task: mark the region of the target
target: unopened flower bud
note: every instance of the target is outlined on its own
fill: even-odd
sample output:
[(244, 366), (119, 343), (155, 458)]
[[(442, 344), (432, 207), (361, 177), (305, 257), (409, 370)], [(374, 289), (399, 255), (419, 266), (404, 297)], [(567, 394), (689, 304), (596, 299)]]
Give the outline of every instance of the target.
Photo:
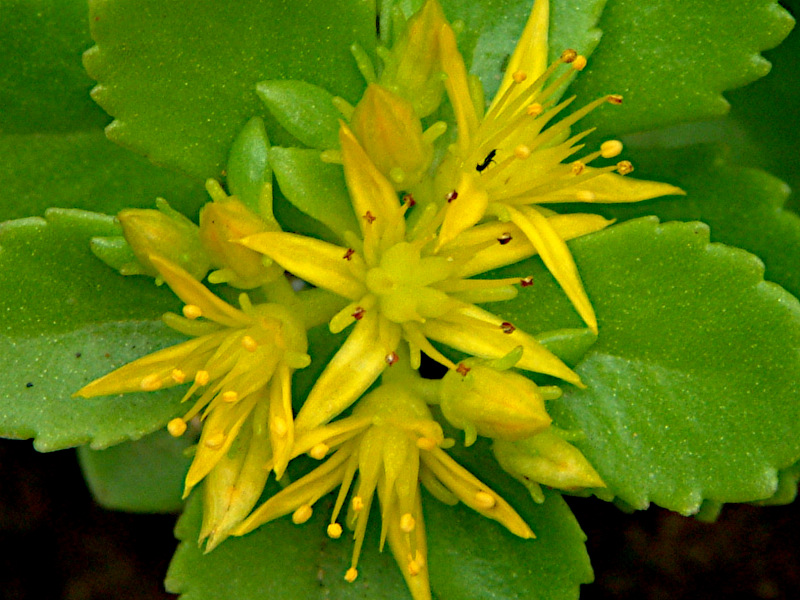
[(428, 0), (421, 10), (411, 18), (384, 60), (384, 68), (379, 82), (410, 102), (419, 118), (423, 118), (434, 112), (441, 103), (444, 87), (441, 72), (439, 44), (439, 34), (441, 27), (446, 21), (440, 5), (436, 0)]
[(282, 274), (282, 270), (276, 265), (265, 265), (262, 255), (237, 243), (237, 241), (248, 236), (267, 231), (274, 231), (275, 227), (271, 225), (250, 210), (236, 197), (225, 197), (205, 205), (200, 214), (200, 239), (212, 261), (212, 265), (219, 270), (212, 274), (209, 280), (215, 283), (225, 282), (235, 287), (243, 289), (251, 289), (272, 281)]
[(528, 486), (538, 484), (569, 491), (573, 491), (583, 488), (606, 487), (599, 475), (579, 450), (550, 429), (527, 439), (515, 442), (499, 441), (495, 442), (493, 449), (495, 455), (502, 468)]
[(157, 277), (158, 272), (149, 259), (150, 255), (160, 256), (181, 267), (198, 280), (203, 280), (210, 267), (210, 261), (200, 241), (197, 226), (184, 216), (171, 208), (165, 200), (159, 199), (156, 203), (158, 209), (124, 209), (117, 215), (125, 236), (139, 264), (139, 273)]
[(465, 431), (465, 445), (471, 445), (478, 435), (503, 440), (518, 440), (529, 437), (549, 427), (551, 420), (545, 409), (543, 397), (535, 383), (521, 375), (510, 371), (502, 371), (475, 360), (466, 360), (459, 370), (452, 370), (445, 375), (440, 388), (441, 408), (444, 415), (452, 425)]
[(433, 155), (433, 145), (423, 137), (422, 125), (415, 113), (411, 103), (378, 84), (370, 84), (361, 100), (356, 107), (351, 120), (351, 128), (366, 152), (376, 166), (392, 183), (397, 190), (407, 189), (419, 181), (430, 165)]

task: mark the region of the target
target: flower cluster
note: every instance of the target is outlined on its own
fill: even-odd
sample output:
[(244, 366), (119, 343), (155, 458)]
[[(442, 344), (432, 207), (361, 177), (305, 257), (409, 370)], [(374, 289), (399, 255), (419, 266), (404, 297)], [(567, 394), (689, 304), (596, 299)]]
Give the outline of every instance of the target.
[[(164, 323), (192, 339), (133, 362), (82, 388), (76, 395), (87, 397), (188, 385), (183, 400), (195, 399), (191, 409), (167, 425), (175, 436), (202, 428), (185, 487), (186, 494), (203, 481), (204, 514), (201, 535), (208, 552), (230, 535), (242, 535), (267, 522), (289, 514), (296, 524), (307, 522), (318, 499), (340, 488), (326, 533), (334, 539), (343, 535), (342, 523), (354, 531), (355, 544), (347, 581), (355, 580), (370, 509), (377, 494), (382, 518), (381, 547), (387, 540), (415, 599), (430, 598), (420, 484), (445, 503), (461, 502), (524, 538), (535, 537), (529, 527), (507, 502), (451, 458), (445, 451), (456, 442), (443, 436), (442, 422), (463, 431), (467, 447), (480, 436), (493, 439), (499, 464), (528, 486), (535, 501), (544, 501), (539, 484), (570, 490), (604, 486), (601, 478), (551, 421), (545, 403), (560, 396), (559, 387), (540, 387), (519, 371), (544, 374), (581, 387), (578, 375), (527, 331), (482, 306), (533, 292), (529, 274), (500, 279), (477, 276), (539, 254), (587, 324), (596, 333), (598, 324), (565, 241), (606, 227), (610, 222), (594, 214), (558, 215), (540, 205), (557, 202), (631, 202), (681, 191), (666, 184), (629, 179), (632, 166), (626, 160), (604, 168), (588, 166), (595, 159), (617, 157), (623, 148), (616, 139), (575, 160), (589, 131), (570, 135), (572, 125), (603, 103), (621, 103), (619, 96), (605, 96), (558, 120), (573, 99), (558, 100), (567, 79), (586, 65), (585, 58), (568, 49), (555, 64), (546, 67), (547, 0), (537, 1), (499, 92), (485, 113), (478, 85), (468, 76), (452, 30), (436, 0), (428, 0), (390, 47), (382, 49), (381, 75), (360, 59), (369, 83), (360, 102), (352, 107), (340, 100), (339, 147), (323, 152), (322, 159), (341, 164), (358, 230), (341, 232), (339, 243), (283, 231), (272, 214), (271, 175), (263, 159), (269, 142), (256, 120), (245, 128), (253, 143), (236, 144), (229, 165), (249, 164), (247, 186), (229, 172), (230, 197), (215, 181), (207, 184), (214, 201), (202, 209), (199, 228), (161, 202), (157, 211), (125, 210), (120, 215), (128, 259), (102, 257), (126, 274), (148, 274), (167, 284), (184, 303), (183, 315), (164, 314)], [(332, 334), (351, 330), (295, 411), (292, 404), (292, 373), (320, 359), (309, 352), (306, 331), (326, 321)], [(271, 472), (281, 480), (290, 462), (304, 454), (323, 463), (256, 507)], [(456, 132), (446, 145), (448, 123), (422, 124), (447, 99), (454, 110)], [(199, 282), (212, 270), (207, 281), (243, 290), (236, 309)], [(424, 355), (448, 369), (442, 379), (424, 379), (418, 374)], [(284, 271), (311, 286), (294, 291)], [(261, 143), (256, 159), (245, 153)]]

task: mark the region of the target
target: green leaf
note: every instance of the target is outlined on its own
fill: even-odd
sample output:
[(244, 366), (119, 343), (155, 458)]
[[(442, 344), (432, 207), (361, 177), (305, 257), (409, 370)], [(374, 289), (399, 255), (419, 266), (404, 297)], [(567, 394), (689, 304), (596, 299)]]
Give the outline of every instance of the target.
[(739, 0), (734, 8), (728, 3), (715, 0), (685, 0), (677, 3), (634, 0), (609, 0), (598, 25), (603, 32), (603, 41), (584, 72), (575, 81), (568, 93), (577, 95), (582, 104), (608, 93), (622, 94), (626, 100), (622, 107), (604, 106), (581, 121), (583, 127), (598, 127), (598, 135), (617, 135), (721, 115), (728, 111), (728, 104), (722, 96), (723, 91), (742, 86), (766, 74), (770, 65), (759, 53), (776, 45), (792, 30), (793, 18), (773, 0)]
[[(761, 262), (744, 251), (708, 242), (708, 229), (702, 224), (673, 223), (660, 225), (652, 218), (625, 223), (570, 243), (600, 323), (600, 336), (576, 368), (588, 389), (565, 387), (564, 397), (549, 407), (559, 427), (582, 429), (587, 439), (576, 442), (614, 494), (635, 508), (645, 508), (650, 501), (685, 514), (698, 511), (703, 498), (728, 503), (772, 497), (778, 484), (778, 470), (794, 464), (800, 456), (800, 421), (797, 417), (796, 383), (800, 377), (800, 306), (796, 299), (775, 284), (764, 282)], [(523, 294), (505, 306), (504, 316), (532, 332), (581, 323), (551, 277), (535, 261), (524, 270), (536, 269), (537, 294)]]
[(256, 96), (255, 87), (258, 81), (289, 78), (310, 81), (354, 102), (364, 85), (348, 49), (356, 40), (370, 52), (374, 46), (374, 12), (370, 2), (339, 0), (312, 0), (307, 2), (247, 0), (233, 4), (206, 0), (192, 5), (190, 11), (182, 3), (165, 3), (160, 0), (91, 0), (90, 5), (92, 35), (97, 45), (84, 56), (87, 70), (99, 83), (92, 94), (96, 101), (115, 117), (107, 132), (112, 140), (146, 154), (153, 162), (180, 169), (200, 178), (219, 176), (232, 140), (250, 116), (264, 116), (270, 138), (280, 144), (288, 141)]
[(81, 65), (81, 53), (92, 44), (88, 31), (86, 2), (79, 0), (64, 0), (57, 2), (42, 0), (1, 0), (0, 5), (4, 23), (0, 28), (0, 49), (3, 67), (0, 71), (0, 134), (22, 134), (38, 132), (64, 132), (104, 126), (109, 118), (88, 96), (92, 83)]
[(256, 87), (257, 94), (281, 126), (306, 146), (322, 150), (339, 148), (338, 132), (339, 128), (339, 120), (343, 118), (342, 114), (334, 107), (332, 94), (323, 88), (303, 81), (283, 80), (259, 82)]
[(319, 151), (294, 148), (271, 147), (270, 152), (270, 163), (281, 191), (296, 208), (325, 225), (341, 237), (347, 231), (358, 231), (358, 226), (346, 188), (343, 171), (340, 165), (328, 164), (321, 161)]
[(178, 512), (183, 506), (182, 496), (183, 481), (191, 461), (186, 455), (185, 451), (191, 442), (188, 437), (174, 438), (163, 429), (137, 441), (124, 443), (97, 452), (85, 446), (78, 448), (78, 457), (83, 473), (94, 499), (107, 509), (146, 513), (167, 513)]
[(157, 196), (166, 197), (175, 209), (193, 215), (208, 198), (201, 186), (185, 177), (153, 166), (144, 159), (108, 141), (100, 128), (77, 132), (0, 135), (0, 178), (4, 183), (4, 192), (0, 200), (0, 221), (42, 214), (49, 207), (76, 208), (105, 212), (113, 214), (126, 207), (153, 207)]
[(800, 255), (800, 218), (794, 212), (782, 209), (790, 190), (784, 183), (763, 171), (727, 165), (726, 154), (719, 147), (700, 146), (681, 149), (633, 150), (629, 153), (637, 167), (636, 175), (647, 179), (666, 180), (683, 188), (687, 193), (687, 197), (671, 197), (633, 204), (596, 206), (596, 211), (609, 218), (626, 219), (648, 215), (656, 215), (662, 220), (697, 220), (710, 225), (712, 240), (745, 249), (755, 254), (764, 261), (766, 267), (765, 278), (781, 285), (796, 296), (800, 296), (800, 271), (797, 266)]
[(98, 449), (129, 439), (137, 439), (163, 426), (178, 410), (180, 395), (169, 391), (87, 399), (71, 398), (71, 394), (88, 382), (140, 356), (181, 340), (180, 336), (165, 327), (158, 318), (165, 310), (175, 310), (179, 304), (167, 288), (159, 289), (142, 278), (123, 278), (101, 263), (89, 250), (90, 238), (117, 234), (118, 228), (111, 217), (78, 211), (49, 210), (45, 219), (33, 218), (3, 223), (0, 228), (0, 311), (4, 316), (0, 344), (0, 422), (0, 436), (35, 439), (37, 449), (47, 451), (88, 443)]

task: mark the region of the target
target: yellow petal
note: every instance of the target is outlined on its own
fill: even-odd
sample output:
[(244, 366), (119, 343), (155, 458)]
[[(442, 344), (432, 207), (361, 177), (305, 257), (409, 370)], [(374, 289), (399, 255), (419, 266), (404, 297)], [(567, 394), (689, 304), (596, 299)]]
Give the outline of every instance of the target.
[(173, 291), (185, 304), (199, 306), (203, 317), (229, 327), (240, 327), (250, 324), (251, 320), (241, 311), (230, 305), (211, 292), (182, 268), (162, 258), (155, 256), (150, 256), (150, 260)]
[(471, 172), (462, 172), (456, 190), (459, 195), (448, 204), (445, 216), (436, 244), (436, 251), (453, 240), (461, 233), (479, 222), (484, 216), (489, 200), (488, 194), (480, 185), (479, 176)]
[[(291, 371), (288, 366), (281, 363), (278, 367), (270, 385), (270, 438), (273, 450), (274, 462), (274, 469), (277, 479), (281, 478), (291, 457), (291, 453), (294, 442), (294, 427), (291, 397)], [(272, 423), (282, 423), (283, 427), (273, 427)]]
[[(549, 23), (549, 0), (535, 0), (532, 10), (524, 30), (510, 59), (501, 85), (489, 110), (491, 112), (499, 98), (513, 85), (513, 75), (519, 71), (525, 72), (528, 81), (534, 82), (547, 70), (549, 45), (548, 41)], [(506, 101), (512, 101), (524, 87), (519, 87)]]
[[(544, 203), (567, 202), (616, 203), (628, 203), (641, 201), (668, 195), (686, 195), (684, 190), (666, 183), (636, 179), (628, 176), (624, 176), (614, 173), (606, 173), (573, 186), (565, 187), (557, 191), (530, 198), (532, 202), (538, 204)], [(587, 167), (586, 172), (594, 170)]]
[(352, 300), (360, 298), (366, 291), (362, 283), (353, 274), (352, 268), (364, 265), (359, 255), (348, 252), (348, 249), (306, 236), (281, 232), (266, 232), (239, 240), (245, 246), (270, 257), (285, 269), (303, 280)]
[(356, 325), (342, 346), (330, 361), (309, 394), (295, 421), (295, 427), (298, 432), (307, 432), (327, 422), (353, 404), (372, 384), (388, 365), (387, 358), (396, 348), (399, 341), (399, 327), (389, 328), (398, 330), (394, 338), (382, 340), (378, 315), (373, 311), (367, 313)]
[(534, 209), (523, 207), (518, 210), (511, 207), (506, 207), (512, 220), (523, 232), (537, 250), (545, 265), (559, 283), (582, 318), (593, 332), (598, 333), (597, 322), (595, 314), (584, 288), (576, 265), (569, 249), (564, 241), (550, 224), (547, 218)]
[(458, 140), (459, 154), (463, 157), (467, 154), (479, 124), (479, 119), (470, 94), (466, 68), (462, 57), (457, 47), (455, 35), (452, 29), (448, 24), (443, 24), (440, 33), (440, 41), (442, 68), (446, 75), (445, 86), (456, 117), (458, 132)]
[[(432, 600), (427, 564), (427, 542), (420, 496), (418, 487), (412, 514), (415, 524), (414, 530), (409, 534), (402, 530), (398, 519), (389, 519), (383, 523), (387, 528), (389, 545), (395, 559), (402, 572), (408, 587), (411, 592), (413, 600)], [(409, 537), (413, 537), (413, 545), (416, 549), (415, 556), (408, 556), (407, 551)]]

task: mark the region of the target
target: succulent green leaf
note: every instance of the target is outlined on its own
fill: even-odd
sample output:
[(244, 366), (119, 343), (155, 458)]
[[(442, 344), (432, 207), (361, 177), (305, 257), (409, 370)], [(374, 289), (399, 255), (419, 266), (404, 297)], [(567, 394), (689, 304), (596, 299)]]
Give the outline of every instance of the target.
[(100, 127), (83, 131), (0, 135), (0, 178), (5, 186), (0, 200), (0, 221), (42, 214), (48, 207), (77, 208), (114, 214), (126, 207), (153, 207), (157, 196), (167, 197), (173, 207), (193, 215), (208, 198), (202, 186), (184, 176), (155, 167), (144, 159), (108, 141)]
[(289, 80), (273, 80), (261, 82), (256, 85), (256, 92), (279, 124), (302, 143), (309, 147), (324, 150), (339, 147), (338, 130), (342, 115), (333, 104), (334, 95), (320, 87), (303, 81)]
[[(272, 171), (268, 162), (269, 140), (261, 118), (255, 117), (248, 121), (242, 130), (234, 140), (228, 158), (226, 179), (230, 194), (236, 196), (251, 210), (257, 214), (261, 211), (260, 201), (263, 185), (272, 183)], [(263, 216), (270, 218), (272, 214)]]
[(1, 0), (0, 8), (3, 17), (0, 29), (0, 51), (3, 55), (3, 67), (0, 71), (0, 134), (23, 134), (39, 132), (65, 132), (105, 126), (109, 117), (88, 97), (92, 82), (83, 69), (80, 58), (83, 51), (91, 45), (87, 20), (88, 14), (86, 3), (81, 0), (66, 0), (55, 2), (44, 0)]
[(270, 161), (281, 191), (289, 202), (299, 210), (324, 224), (341, 238), (346, 231), (358, 231), (358, 224), (355, 217), (345, 183), (343, 171), (340, 165), (324, 163), (320, 158), (320, 151), (295, 148), (271, 147), (270, 152)]
[(137, 441), (124, 443), (102, 450), (92, 450), (85, 446), (78, 448), (78, 457), (83, 473), (93, 497), (99, 504), (108, 509), (144, 513), (167, 513), (178, 512), (183, 506), (182, 495), (183, 481), (191, 461), (185, 452), (191, 442), (187, 436), (175, 438), (162, 429)]
[[(559, 427), (583, 430), (586, 439), (576, 442), (607, 484), (608, 491), (635, 508), (644, 508), (651, 502), (686, 514), (696, 512), (704, 499), (722, 502), (749, 501), (771, 497), (778, 486), (778, 471), (794, 464), (800, 456), (800, 421), (795, 391), (800, 372), (800, 303), (779, 286), (764, 281), (761, 261), (741, 250), (709, 242), (708, 227), (695, 223), (658, 224), (654, 219), (642, 219), (621, 224), (570, 243), (600, 323), (600, 336), (576, 368), (588, 389), (566, 387), (564, 396), (549, 407)], [(537, 294), (523, 294), (508, 304), (505, 315), (532, 332), (581, 323), (551, 278), (535, 262), (529, 266), (539, 286)]]
[(722, 115), (729, 109), (722, 92), (748, 83), (767, 74), (770, 65), (759, 53), (778, 44), (789, 34), (794, 22), (788, 12), (779, 6), (776, 0), (739, 0), (735, 6), (714, 0), (685, 0), (677, 3), (634, 0), (609, 0), (599, 23), (603, 36), (603, 41), (584, 72), (575, 80), (568, 93), (574, 93), (584, 102), (611, 93), (622, 94), (625, 100), (621, 107), (603, 106), (580, 122), (586, 127), (597, 127), (599, 135), (618, 135)]
[(116, 119), (106, 131), (110, 139), (147, 155), (153, 162), (176, 168), (203, 179), (220, 175), (232, 140), (251, 116), (264, 116), (270, 139), (280, 144), (288, 141), (286, 133), (277, 131), (276, 123), (256, 95), (255, 84), (263, 80), (292, 78), (310, 81), (354, 102), (364, 85), (348, 49), (353, 42), (358, 42), (370, 53), (374, 47), (374, 13), (371, 3), (342, 0), (312, 0), (308, 2), (246, 0), (236, 3), (235, 11), (229, 3), (206, 1), (194, 4), (189, 11), (184, 4), (149, 0), (91, 0), (90, 23), (96, 45), (85, 54), (85, 65), (91, 76), (99, 81), (92, 97)]
[(36, 448), (43, 452), (88, 443), (96, 450), (129, 439), (137, 439), (163, 426), (178, 410), (180, 394), (172, 391), (88, 399), (74, 398), (70, 395), (88, 382), (140, 356), (180, 341), (181, 337), (167, 329), (158, 318), (164, 311), (177, 309), (179, 304), (167, 288), (157, 288), (146, 279), (121, 277), (93, 256), (88, 247), (91, 237), (114, 235), (118, 228), (111, 217), (81, 211), (53, 209), (45, 217), (6, 222), (0, 226), (0, 311), (4, 316), (0, 340), (0, 426), (1, 436), (24, 439), (33, 437)]

